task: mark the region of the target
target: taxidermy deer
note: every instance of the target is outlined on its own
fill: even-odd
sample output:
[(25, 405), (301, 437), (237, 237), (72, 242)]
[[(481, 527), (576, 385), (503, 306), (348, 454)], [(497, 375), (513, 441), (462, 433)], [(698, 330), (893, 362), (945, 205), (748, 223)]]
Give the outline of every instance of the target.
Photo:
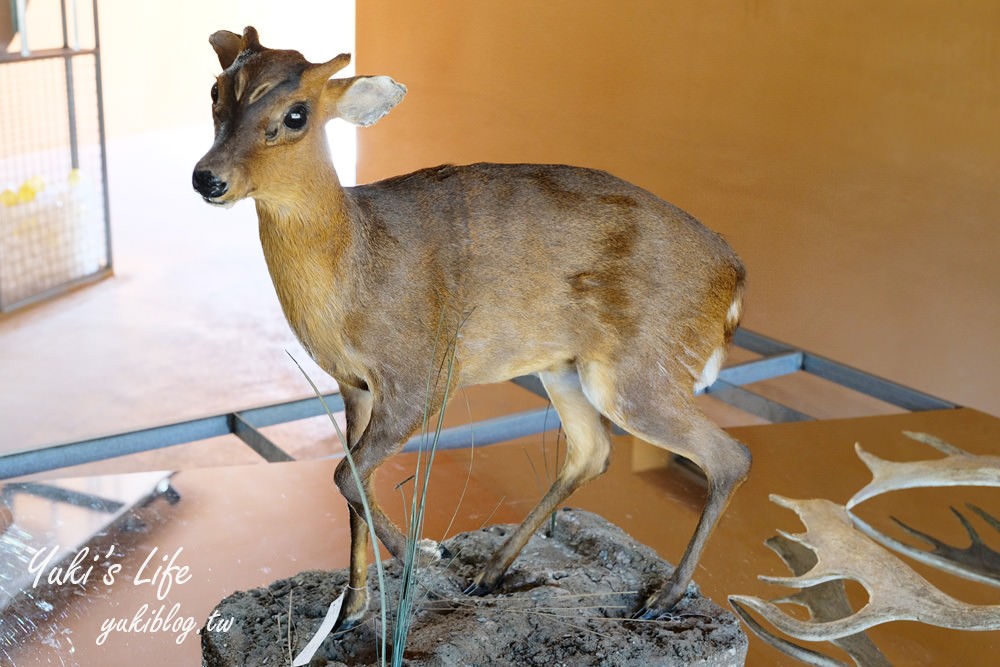
[[(307, 351), (339, 384), (345, 405), (348, 441), (371, 508), (375, 534), (395, 557), (404, 553), (405, 537), (370, 495), (372, 475), (420, 426), (428, 400), (431, 414), (443, 407), (444, 381), (427, 393), (429, 364), (439, 364), (455, 339), (451, 387), (500, 381), (537, 372), (563, 423), (568, 443), (566, 460), (547, 494), (500, 548), (466, 592), (478, 596), (494, 589), (531, 535), (579, 486), (605, 472), (610, 454), (609, 420), (641, 439), (687, 457), (705, 470), (709, 495), (697, 528), (672, 578), (635, 613), (649, 619), (666, 612), (682, 598), (710, 534), (750, 467), (750, 453), (696, 409), (692, 393), (714, 382), (741, 314), (745, 268), (728, 244), (689, 215), (644, 190), (599, 171), (556, 165), (488, 164), (437, 167), (367, 185), (342, 188), (331, 161), (323, 126), (335, 116), (364, 127), (375, 122), (401, 101), (407, 89), (386, 76), (331, 79), (351, 59), (347, 54), (313, 65), (296, 51), (264, 48), (250, 26), (241, 35), (221, 30), (209, 38), (224, 70), (211, 90), (215, 143), (194, 169), (193, 186), (209, 204), (228, 205), (249, 196), (255, 200), (263, 251), (284, 315)], [(351, 573), (337, 628), (349, 628), (361, 619), (367, 607), (366, 568), (368, 541), (361, 494), (345, 461), (338, 467), (334, 479), (351, 507)], [(424, 557), (441, 557), (437, 543), (423, 542)]]

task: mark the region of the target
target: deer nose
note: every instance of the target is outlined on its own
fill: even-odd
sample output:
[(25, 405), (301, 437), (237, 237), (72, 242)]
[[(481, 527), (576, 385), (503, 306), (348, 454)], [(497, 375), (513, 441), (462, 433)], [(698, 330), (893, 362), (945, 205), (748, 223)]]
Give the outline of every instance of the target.
[(216, 198), (221, 196), (227, 192), (228, 188), (228, 184), (217, 177), (213, 172), (206, 170), (194, 170), (192, 181), (194, 189), (204, 197), (209, 198)]

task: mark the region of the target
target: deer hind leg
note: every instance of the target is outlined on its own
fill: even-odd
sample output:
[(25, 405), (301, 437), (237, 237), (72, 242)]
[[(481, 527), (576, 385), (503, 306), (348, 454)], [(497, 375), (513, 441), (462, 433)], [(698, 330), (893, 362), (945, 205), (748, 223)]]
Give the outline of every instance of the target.
[[(635, 616), (645, 618), (655, 618), (669, 611), (683, 598), (706, 543), (736, 490), (748, 476), (751, 462), (750, 451), (702, 414), (694, 404), (690, 389), (690, 378), (684, 377), (669, 379), (656, 364), (637, 362), (626, 368), (615, 369), (594, 365), (582, 369), (584, 391), (605, 415), (624, 429), (642, 440), (688, 458), (703, 470), (708, 480), (708, 497), (695, 531), (681, 559), (668, 582), (658, 591), (649, 597)], [(616, 383), (616, 377), (635, 378), (627, 387)]]
[(530, 538), (547, 517), (581, 485), (603, 473), (607, 468), (610, 452), (610, 442), (608, 426), (599, 413), (588, 401), (582, 390), (576, 369), (568, 367), (560, 370), (540, 373), (540, 377), (562, 422), (567, 441), (566, 459), (556, 479), (544, 497), (500, 547), (476, 579), (465, 591), (472, 595), (483, 595), (494, 590), (507, 570)]

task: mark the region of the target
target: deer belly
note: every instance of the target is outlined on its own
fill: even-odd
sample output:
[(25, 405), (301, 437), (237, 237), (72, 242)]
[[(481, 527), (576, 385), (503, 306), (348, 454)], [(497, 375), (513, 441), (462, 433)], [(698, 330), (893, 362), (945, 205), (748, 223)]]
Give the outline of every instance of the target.
[(472, 340), (463, 336), (460, 342), (457, 355), (461, 366), (461, 385), (483, 384), (505, 381), (515, 377), (534, 373), (554, 367), (572, 358), (563, 341), (526, 341), (516, 337), (500, 339)]

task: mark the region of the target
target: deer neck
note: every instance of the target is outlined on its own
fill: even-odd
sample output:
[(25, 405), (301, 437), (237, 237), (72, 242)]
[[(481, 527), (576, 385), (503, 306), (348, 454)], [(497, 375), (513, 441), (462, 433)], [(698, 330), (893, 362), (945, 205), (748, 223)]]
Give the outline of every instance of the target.
[(325, 138), (297, 155), (295, 172), (271, 171), (267, 190), (255, 199), (262, 247), (273, 277), (276, 272), (300, 269), (313, 264), (329, 264), (333, 267), (339, 264), (351, 241), (351, 224), (347, 197), (328, 155)]
[(260, 237), (264, 256), (279, 300), (287, 320), (303, 345), (320, 365), (330, 372), (337, 366), (337, 358), (343, 355), (344, 344), (341, 333), (341, 326), (348, 304), (351, 271), (347, 266), (357, 233), (350, 214), (351, 205), (331, 165), (326, 169), (312, 169), (296, 189), (294, 197), (256, 200)]

